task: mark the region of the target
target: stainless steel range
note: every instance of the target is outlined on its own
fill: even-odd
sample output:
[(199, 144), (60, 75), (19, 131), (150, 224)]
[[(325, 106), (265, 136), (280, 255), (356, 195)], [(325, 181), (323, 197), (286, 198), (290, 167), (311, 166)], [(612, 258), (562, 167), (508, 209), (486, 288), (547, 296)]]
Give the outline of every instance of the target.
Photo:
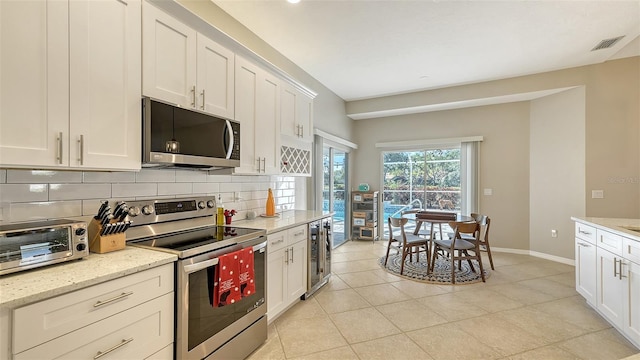
[[(267, 339), (267, 329), (265, 292), (266, 278), (266, 231), (228, 226), (215, 226), (215, 197), (185, 198), (129, 202), (129, 214), (134, 223), (127, 233), (127, 244), (176, 254), (179, 259), (175, 264), (176, 292), (176, 313), (175, 358), (180, 359), (244, 359)], [(237, 254), (250, 247), (253, 261), (255, 291), (231, 303), (219, 302), (215, 296), (221, 284), (218, 277), (222, 268), (219, 264), (231, 254)]]

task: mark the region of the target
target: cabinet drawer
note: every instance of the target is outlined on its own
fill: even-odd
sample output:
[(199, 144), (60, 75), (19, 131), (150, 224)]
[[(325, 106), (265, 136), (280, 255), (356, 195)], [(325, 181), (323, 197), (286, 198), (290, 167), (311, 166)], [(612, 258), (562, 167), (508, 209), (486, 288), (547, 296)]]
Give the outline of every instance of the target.
[(267, 253), (271, 253), (275, 251), (279, 250), (287, 246), (287, 231), (281, 231), (267, 235)]
[(597, 229), (596, 232), (597, 238), (596, 236), (597, 246), (607, 250), (618, 256), (622, 256), (623, 237), (603, 230)]
[(623, 238), (623, 252), (622, 256), (627, 259), (640, 265), (640, 242), (627, 238)]
[(576, 221), (575, 226), (575, 237), (579, 238), (583, 240), (587, 241), (592, 244), (596, 244), (596, 228), (593, 227)]
[(361, 212), (355, 211), (352, 213), (354, 218), (365, 218), (367, 214), (366, 212)]
[(174, 283), (173, 279), (174, 275), (173, 264), (169, 264), (130, 275), (73, 292), (25, 306), (14, 310), (13, 335), (13, 352), (18, 353), (96, 322), (173, 291)]
[(173, 293), (168, 293), (163, 296), (122, 312), (110, 317), (15, 355), (14, 360), (31, 359), (88, 359), (95, 358), (99, 353), (103, 353), (103, 359), (142, 359), (150, 356), (167, 346), (173, 341)]
[(298, 242), (303, 240), (307, 240), (308, 225), (306, 223), (305, 225), (301, 225), (290, 229), (288, 231), (288, 244), (291, 245)]

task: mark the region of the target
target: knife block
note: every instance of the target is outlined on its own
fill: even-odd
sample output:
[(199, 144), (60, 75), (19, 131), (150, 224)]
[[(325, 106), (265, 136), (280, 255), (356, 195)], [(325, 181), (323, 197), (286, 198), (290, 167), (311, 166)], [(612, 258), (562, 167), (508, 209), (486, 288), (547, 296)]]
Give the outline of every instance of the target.
[(124, 249), (126, 244), (126, 237), (124, 232), (108, 235), (101, 236), (102, 227), (100, 223), (94, 219), (92, 219), (88, 226), (89, 244), (89, 250), (93, 253), (105, 253), (114, 251)]

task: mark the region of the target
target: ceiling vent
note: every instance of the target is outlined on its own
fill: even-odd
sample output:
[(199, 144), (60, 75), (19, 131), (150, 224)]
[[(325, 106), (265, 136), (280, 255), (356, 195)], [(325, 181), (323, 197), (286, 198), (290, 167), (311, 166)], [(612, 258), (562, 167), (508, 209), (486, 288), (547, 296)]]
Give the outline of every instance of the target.
[(605, 39), (601, 41), (592, 49), (590, 50), (592, 51), (609, 48), (615, 45), (620, 40), (624, 37), (624, 35), (618, 37), (609, 39)]

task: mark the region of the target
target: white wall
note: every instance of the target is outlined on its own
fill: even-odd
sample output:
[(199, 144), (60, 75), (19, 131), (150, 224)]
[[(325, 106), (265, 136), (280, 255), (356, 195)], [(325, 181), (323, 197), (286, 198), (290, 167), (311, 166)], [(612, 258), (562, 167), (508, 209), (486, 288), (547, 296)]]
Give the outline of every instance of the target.
[[(585, 87), (580, 87), (560, 93), (531, 101), (530, 134), (530, 188), (529, 192), (530, 222), (529, 242), (531, 250), (543, 254), (551, 254), (567, 259), (572, 259), (574, 255), (574, 225), (570, 216), (585, 216)], [(557, 230), (557, 239), (551, 236), (551, 229)]]

